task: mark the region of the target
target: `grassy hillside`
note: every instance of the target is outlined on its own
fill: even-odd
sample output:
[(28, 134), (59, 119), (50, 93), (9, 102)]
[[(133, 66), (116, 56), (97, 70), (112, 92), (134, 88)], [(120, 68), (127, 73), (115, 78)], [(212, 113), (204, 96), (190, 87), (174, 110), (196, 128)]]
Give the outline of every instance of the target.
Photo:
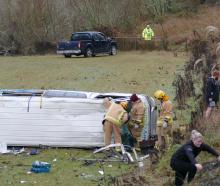
[[(18, 89), (41, 89), (66, 89), (105, 92), (132, 92), (145, 93), (151, 96), (155, 90), (159, 88), (163, 89), (169, 93), (173, 93), (171, 85), (175, 71), (183, 66), (186, 59), (185, 55), (180, 54), (175, 58), (172, 53), (160, 52), (122, 52), (115, 56), (106, 56), (91, 58), (76, 58), (66, 59), (60, 56), (40, 56), (18, 57), (0, 57), (0, 84), (1, 88)], [(12, 185), (14, 186), (21, 185), (20, 181), (28, 181), (23, 185), (30, 185), (51, 186), (60, 185), (67, 186), (71, 185), (76, 186), (84, 185), (88, 186), (93, 185), (104, 185), (107, 180), (115, 179), (114, 177), (131, 171), (135, 167), (122, 163), (106, 163), (103, 165), (98, 163), (87, 166), (81, 164), (84, 162), (72, 161), (72, 158), (94, 158), (91, 150), (87, 151), (74, 149), (44, 149), (39, 155), (31, 156), (24, 154), (16, 155), (0, 155), (0, 177), (1, 179), (0, 186)], [(45, 174), (27, 174), (31, 167), (31, 163), (36, 160), (52, 163), (52, 169), (51, 173)], [(105, 173), (104, 177), (97, 172), (104, 169), (104, 167)], [(155, 180), (152, 178), (150, 182)], [(58, 161), (53, 161), (55, 159)]]
[(186, 56), (183, 54), (179, 54), (178, 57), (174, 57), (173, 53), (163, 52), (121, 52), (116, 56), (103, 56), (91, 58), (77, 57), (66, 59), (64, 57), (55, 55), (47, 56), (36, 56), (14, 57), (0, 57), (0, 87), (10, 89), (63, 89), (88, 91), (107, 92), (130, 92), (143, 93), (151, 96), (153, 92), (158, 89), (163, 89), (170, 94), (173, 94), (171, 86), (176, 69), (181, 67), (186, 60)]
[[(220, 23), (218, 20), (220, 10), (220, 6), (200, 6), (196, 12), (182, 11), (184, 12), (177, 12), (176, 14), (166, 15), (163, 22), (162, 21), (163, 29), (162, 28), (160, 24), (152, 23), (152, 28), (153, 28), (155, 32), (155, 36), (159, 38), (159, 39), (164, 37), (164, 32), (165, 32), (171, 48), (173, 44), (177, 44), (179, 48), (182, 43), (186, 44), (186, 40), (191, 37), (193, 30), (202, 31), (206, 27), (210, 25), (220, 28)], [(146, 22), (144, 22), (144, 23), (138, 26), (136, 32), (132, 35), (136, 35), (141, 36), (142, 31), (146, 26)]]
[[(176, 71), (182, 69), (184, 63), (188, 57), (184, 54), (178, 54), (178, 57), (174, 57), (173, 53), (165, 52), (122, 52), (115, 56), (103, 56), (92, 58), (87, 58), (77, 57), (69, 59), (54, 55), (50, 56), (1, 57), (0, 58), (0, 82), (1, 88), (16, 89), (62, 89), (107, 92), (134, 92), (152, 95), (155, 90), (159, 88), (163, 89), (170, 94), (171, 99), (173, 99), (173, 89), (171, 85)], [(74, 149), (46, 149), (41, 151), (40, 155), (30, 156), (25, 154), (17, 155), (0, 155), (0, 175), (1, 179), (0, 186), (13, 185), (20, 185), (22, 180), (27, 185), (39, 185), (43, 186), (54, 185), (71, 185), (75, 186), (86, 185), (104, 185), (110, 180), (114, 180), (116, 176), (125, 175), (122, 179), (125, 184), (127, 180), (136, 179), (137, 172), (130, 174), (126, 173), (133, 171), (134, 167), (123, 163), (107, 163), (103, 164), (97, 163), (87, 166), (80, 162), (73, 160), (79, 158), (95, 158), (92, 154), (92, 149), (87, 151)], [(166, 153), (154, 171), (149, 169), (144, 173), (146, 185), (170, 185), (173, 180), (174, 173), (169, 166), (170, 156), (177, 147), (176, 145)], [(31, 164), (34, 160), (45, 161), (52, 163), (52, 171), (48, 174), (28, 174)], [(212, 126), (206, 134), (206, 139), (209, 144), (219, 148), (219, 137), (216, 126)], [(207, 161), (207, 155), (203, 154), (198, 161), (202, 162)], [(97, 172), (104, 169), (104, 167), (105, 173), (105, 177)], [(194, 184), (199, 186), (200, 180), (196, 179)], [(209, 160), (213, 159), (208, 155)]]

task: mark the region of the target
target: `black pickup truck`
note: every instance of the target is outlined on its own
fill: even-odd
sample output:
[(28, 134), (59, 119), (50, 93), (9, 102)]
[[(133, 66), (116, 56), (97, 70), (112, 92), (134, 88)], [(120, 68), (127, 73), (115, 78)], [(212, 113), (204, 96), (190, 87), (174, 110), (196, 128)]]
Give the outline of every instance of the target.
[(116, 55), (117, 53), (117, 45), (116, 41), (111, 38), (104, 35), (103, 33), (99, 32), (92, 31), (90, 32), (76, 32), (72, 33), (71, 40), (69, 41), (64, 41), (58, 42), (57, 49), (57, 54), (61, 54), (65, 56), (66, 57), (70, 57), (74, 55), (78, 56), (83, 55), (86, 57), (96, 56), (98, 54), (103, 54)]

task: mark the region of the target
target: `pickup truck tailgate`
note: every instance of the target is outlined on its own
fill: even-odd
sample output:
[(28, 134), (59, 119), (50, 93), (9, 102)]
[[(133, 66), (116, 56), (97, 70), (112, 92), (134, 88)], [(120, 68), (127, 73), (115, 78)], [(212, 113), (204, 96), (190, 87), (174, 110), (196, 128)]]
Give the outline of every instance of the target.
[(60, 54), (75, 53), (81, 53), (81, 51), (78, 45), (79, 45), (79, 41), (61, 41), (63, 42), (58, 42), (57, 49), (57, 53)]

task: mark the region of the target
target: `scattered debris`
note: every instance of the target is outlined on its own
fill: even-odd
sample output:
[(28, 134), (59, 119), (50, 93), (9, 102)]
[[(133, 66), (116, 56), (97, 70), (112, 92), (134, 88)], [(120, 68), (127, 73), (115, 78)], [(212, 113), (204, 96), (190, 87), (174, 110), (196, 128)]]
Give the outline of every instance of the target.
[(28, 181), (22, 180), (21, 179), (20, 183), (26, 183)]
[(36, 184), (38, 182), (34, 181), (30, 181), (22, 180), (20, 182), (21, 184), (26, 183), (32, 183)]
[(9, 150), (7, 150), (7, 144), (3, 142), (1, 142), (0, 145), (0, 153), (5, 154), (5, 153), (9, 153)]
[(123, 144), (111, 144), (109, 145), (96, 150), (93, 152), (94, 154), (102, 151), (109, 150), (110, 148), (121, 147), (121, 152), (122, 154), (121, 159), (126, 162), (134, 162), (134, 160), (131, 155), (130, 153), (126, 152)]
[(0, 144), (0, 154), (15, 154), (13, 155), (19, 154), (25, 152), (24, 146), (23, 148), (18, 148), (12, 147), (12, 149), (8, 149), (7, 146), (7, 144), (3, 142), (1, 143)]
[(37, 149), (31, 149), (31, 151), (27, 154), (30, 155), (37, 155), (41, 152)]
[(84, 178), (89, 179), (94, 178), (96, 176), (89, 174), (81, 173), (81, 175), (80, 176)]
[(38, 173), (46, 173), (50, 172), (51, 164), (46, 162), (45, 162), (36, 161), (32, 163), (32, 165), (31, 172)]
[(102, 175), (104, 175), (104, 171), (100, 170), (98, 172)]
[(101, 158), (103, 159), (99, 158), (95, 159), (96, 158), (92, 159), (87, 159), (83, 158), (75, 159), (74, 158), (71, 160), (76, 161), (84, 161), (85, 163), (83, 164), (87, 166), (90, 165), (96, 162), (125, 162), (123, 160), (119, 159), (111, 159)]
[[(95, 154), (99, 152), (103, 152), (105, 156), (106, 157), (92, 158), (76, 158), (74, 157), (70, 159), (73, 161), (83, 161), (83, 166), (89, 166), (94, 164), (95, 163), (100, 163), (100, 165), (106, 162), (115, 162), (130, 163), (134, 163), (143, 164), (143, 161), (149, 157), (150, 157), (148, 154), (142, 157), (139, 157), (135, 149), (133, 147), (132, 150), (133, 154), (132, 155), (129, 153), (125, 151), (124, 145), (120, 144), (111, 144), (107, 146), (97, 149), (93, 152)], [(121, 153), (115, 151), (115, 147), (121, 147)], [(110, 163), (107, 167), (112, 168), (112, 166)]]
[(139, 168), (143, 167), (144, 165), (143, 161), (139, 161), (138, 164)]
[(134, 155), (134, 159), (131, 154), (125, 150), (125, 148), (123, 144), (111, 144), (109, 145), (98, 149), (93, 152), (94, 154), (100, 152), (108, 150), (107, 151), (111, 150), (110, 149), (110, 148), (121, 147), (121, 150), (120, 159), (124, 161), (124, 162), (131, 163), (142, 161), (145, 159), (149, 157), (149, 155), (146, 155), (142, 157), (138, 157), (137, 153), (135, 149), (136, 148), (131, 148)]

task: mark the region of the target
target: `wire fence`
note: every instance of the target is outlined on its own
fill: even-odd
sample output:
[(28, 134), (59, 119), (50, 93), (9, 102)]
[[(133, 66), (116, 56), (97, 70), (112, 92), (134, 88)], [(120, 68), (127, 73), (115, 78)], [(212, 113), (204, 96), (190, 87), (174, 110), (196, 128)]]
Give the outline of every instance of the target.
[[(167, 40), (159, 36), (158, 36), (156, 37), (155, 37), (151, 40), (145, 40), (141, 37), (114, 37), (115, 41), (116, 40), (118, 47), (119, 50), (122, 51), (126, 51), (137, 50), (135, 51), (144, 50), (150, 50), (148, 51), (155, 50), (164, 50), (162, 49), (168, 50), (169, 46), (169, 40)], [(35, 52), (39, 54), (52, 53), (54, 53), (56, 50), (56, 43), (54, 42), (49, 42), (45, 41), (47, 42), (42, 42), (35, 44)], [(8, 48), (7, 49), (3, 48), (0, 47), (0, 55), (9, 55), (18, 54), (18, 49)]]
[(115, 39), (117, 42), (119, 50), (125, 51), (134, 50), (148, 50), (161, 49), (165, 49), (166, 45), (165, 41), (160, 38), (161, 37), (157, 37), (149, 41), (144, 39), (140, 37), (115, 37)]

